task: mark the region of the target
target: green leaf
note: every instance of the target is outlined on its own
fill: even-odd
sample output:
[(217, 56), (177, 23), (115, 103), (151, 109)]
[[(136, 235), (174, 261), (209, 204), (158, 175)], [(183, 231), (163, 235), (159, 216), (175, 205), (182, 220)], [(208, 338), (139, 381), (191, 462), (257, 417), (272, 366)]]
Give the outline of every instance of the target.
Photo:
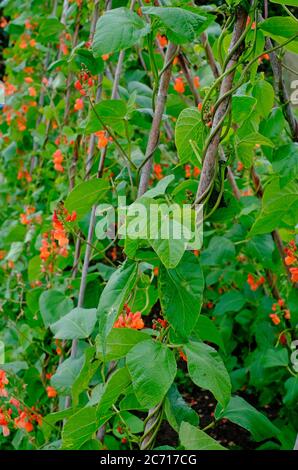
[(125, 102), (121, 100), (103, 100), (92, 107), (88, 120), (85, 131), (88, 135), (89, 134), (105, 129), (104, 128), (103, 124), (111, 128), (117, 133), (121, 135), (125, 135), (125, 124), (124, 119), (127, 113), (127, 107)]
[(204, 140), (204, 127), (202, 121), (201, 115), (196, 108), (185, 108), (180, 114), (176, 123), (175, 130), (175, 141), (181, 165), (191, 161), (196, 165), (199, 163), (193, 148), (200, 152), (202, 151)]
[(215, 450), (227, 450), (222, 446), (218, 442), (203, 431), (190, 424), (186, 422), (182, 422), (179, 432), (179, 438), (182, 446), (187, 450), (202, 450), (206, 451)]
[(276, 16), (267, 19), (260, 24), (260, 28), (264, 31), (266, 35), (270, 36), (272, 39), (281, 44), (285, 42), (288, 39), (293, 38), (296, 34), (296, 38), (286, 45), (285, 48), (296, 53), (297, 53), (298, 49), (298, 37), (297, 39), (298, 31), (298, 21), (291, 17), (286, 17)]
[(228, 261), (234, 260), (235, 256), (235, 248), (233, 243), (227, 238), (218, 236), (214, 236), (210, 241), (207, 249), (202, 252), (201, 259), (201, 264), (207, 266), (212, 266), (221, 265)]
[(99, 401), (96, 412), (98, 417), (102, 420), (109, 419), (110, 414), (109, 409), (115, 404), (117, 400), (121, 395), (125, 394), (126, 390), (130, 384), (131, 380), (130, 376), (126, 367), (122, 367), (124, 368), (117, 369), (110, 377), (104, 386), (103, 392)]
[(76, 358), (71, 358), (71, 357), (67, 359), (59, 365), (55, 373), (51, 378), (51, 385), (61, 393), (69, 393), (83, 365), (84, 361), (84, 356)]
[(274, 90), (271, 84), (264, 80), (259, 80), (255, 85), (252, 91), (253, 96), (256, 98), (256, 110), (262, 117), (266, 118), (270, 113), (273, 107), (274, 103)]
[(298, 7), (298, 0), (269, 0), (273, 3), (281, 4), (291, 6)]
[(225, 418), (242, 427), (249, 431), (252, 435), (254, 440), (258, 442), (271, 437), (277, 437), (280, 431), (271, 423), (267, 417), (258, 411), (241, 397), (232, 397), (225, 410), (218, 404), (215, 413), (216, 419), (220, 419)]
[(241, 310), (245, 303), (245, 299), (241, 292), (237, 291), (231, 291), (221, 295), (218, 303), (217, 303), (213, 313), (214, 313), (215, 317), (217, 315), (221, 316), (228, 312), (237, 312)]
[(100, 361), (95, 358), (95, 347), (90, 347), (85, 350), (85, 360), (83, 366), (78, 375), (72, 387), (72, 392), (73, 406), (77, 406), (79, 398), (80, 393), (87, 389), (90, 381), (94, 375), (97, 370), (99, 369)]
[(105, 361), (117, 360), (125, 356), (131, 350), (133, 346), (149, 338), (148, 334), (143, 332), (132, 329), (126, 328), (113, 328), (107, 337), (105, 346), (105, 350), (103, 353), (103, 346), (101, 341), (101, 337), (98, 335), (96, 339), (97, 354), (101, 359), (105, 358)]
[(138, 344), (131, 349), (127, 356), (127, 366), (132, 379), (133, 388), (139, 402), (146, 407), (151, 408), (159, 403), (163, 399), (174, 380), (177, 369), (175, 358), (173, 353), (168, 347), (163, 344), (148, 340)]
[(245, 253), (252, 258), (254, 258), (258, 261), (263, 260), (269, 267), (272, 263), (272, 257), (275, 247), (271, 234), (267, 234), (265, 235), (258, 235), (249, 240), (245, 247)]
[(137, 273), (138, 267), (137, 263), (133, 263), (125, 262), (122, 266), (113, 273), (107, 283), (101, 295), (97, 311), (99, 319), (99, 334), (104, 344), (107, 336), (112, 329), (115, 322), (122, 310), (124, 304), (133, 288), (137, 278)]
[(146, 219), (144, 219), (144, 223), (146, 222), (147, 233), (149, 230), (148, 241), (166, 268), (173, 268), (177, 266), (181, 259), (187, 247), (187, 236), (191, 237), (189, 228), (181, 224), (181, 218), (185, 223), (189, 222), (182, 212), (182, 208), (176, 205), (171, 207), (166, 204), (167, 203), (161, 204), (150, 205), (151, 199), (147, 199), (146, 202), (147, 206)]
[(72, 59), (79, 71), (80, 70), (82, 69), (82, 64), (93, 76), (102, 72), (104, 68), (104, 61), (100, 58), (94, 58), (94, 57), (91, 51), (85, 48), (78, 48), (77, 50), (76, 48), (74, 55)]
[(251, 114), (255, 108), (257, 102), (255, 98), (249, 96), (235, 95), (232, 99), (232, 110), (233, 122), (236, 122), (239, 127), (246, 119), (248, 119)]
[(204, 279), (198, 258), (189, 252), (186, 252), (178, 265), (173, 269), (168, 270), (164, 267), (161, 267), (160, 274), (158, 281), (159, 296), (162, 310), (164, 315), (177, 333), (184, 337), (188, 337), (195, 325), (200, 313), (203, 297)]
[(266, 33), (270, 36), (274, 38), (278, 36), (283, 38), (284, 40), (298, 34), (298, 22), (294, 18), (288, 17), (275, 16), (267, 19), (260, 24), (260, 28)]
[(167, 189), (171, 182), (175, 179), (175, 175), (168, 175), (158, 182), (155, 187), (154, 187), (146, 192), (142, 197), (149, 198), (153, 198), (159, 196), (161, 196), (165, 194)]
[(82, 182), (78, 185), (70, 192), (65, 201), (65, 207), (71, 214), (74, 210), (77, 214), (77, 221), (81, 220), (91, 209), (93, 205), (97, 203), (104, 198), (106, 194), (109, 189), (109, 184), (106, 180), (96, 179), (91, 180)]
[(296, 405), (298, 400), (298, 376), (296, 375), (295, 377), (291, 377), (287, 379), (284, 385), (285, 385), (286, 393), (283, 397), (283, 403), (287, 406)]
[(83, 444), (92, 438), (98, 427), (96, 416), (96, 409), (93, 407), (88, 407), (81, 409), (76, 413), (71, 416), (66, 422), (63, 428), (62, 435), (62, 445), (63, 449), (72, 450), (76, 450), (80, 448)]
[(224, 350), (225, 350), (224, 344), (222, 336), (220, 332), (217, 328), (212, 320), (206, 316), (200, 315), (196, 323), (194, 331), (196, 335), (200, 340), (205, 341), (211, 342), (217, 345)]
[(272, 165), (274, 172), (278, 174), (281, 178), (282, 186), (298, 177), (298, 143), (291, 143), (277, 148), (273, 155), (272, 161)]
[(51, 324), (50, 328), (54, 334), (55, 338), (62, 339), (73, 339), (86, 338), (90, 336), (93, 330), (97, 320), (96, 312), (95, 308), (90, 309), (86, 309), (78, 307), (75, 308), (69, 313), (56, 322)]
[(263, 365), (265, 368), (278, 367), (287, 367), (289, 362), (288, 352), (287, 349), (283, 348), (271, 348), (266, 350), (265, 355), (263, 359)]
[(165, 412), (167, 419), (172, 427), (176, 432), (179, 432), (179, 428), (183, 420), (184, 421), (196, 426), (199, 424), (199, 417), (195, 411), (187, 404), (179, 392), (176, 385), (174, 383), (168, 392), (165, 402)]
[(266, 145), (264, 146), (274, 147), (274, 145), (272, 141), (266, 137), (257, 132), (247, 135), (242, 137), (239, 143), (239, 145), (241, 144)]
[[(282, 220), (292, 209), (294, 214), (297, 214), (298, 191), (296, 182), (292, 182), (288, 184), (283, 188), (280, 187), (280, 178), (275, 178), (266, 186), (262, 200), (262, 207), (261, 212), (253, 225), (249, 234), (251, 236), (259, 234), (269, 233), (280, 226)], [(295, 216), (296, 220), (297, 216)]]
[(47, 41), (52, 38), (52, 39), (56, 39), (56, 37), (64, 30), (64, 26), (57, 18), (51, 17), (53, 18), (48, 18), (44, 20), (40, 23), (39, 32), (39, 34), (41, 37), (42, 42)]
[(97, 23), (92, 47), (95, 58), (104, 54), (113, 53), (130, 47), (137, 43), (139, 39), (148, 34), (150, 30), (150, 26), (141, 18), (136, 13), (129, 10), (126, 8), (123, 7), (110, 10), (100, 17)]
[(167, 29), (167, 35), (172, 42), (180, 44), (193, 41), (197, 35), (201, 33), (208, 26), (209, 22), (206, 17), (180, 7), (143, 7), (142, 10), (146, 15), (154, 16), (160, 19), (162, 23)]
[(210, 391), (214, 396), (218, 402), (225, 406), (229, 402), (231, 393), (231, 385), (229, 376), (222, 360), (215, 349), (201, 342), (189, 342), (184, 348), (188, 361), (188, 370), (191, 378), (196, 385)]
[(53, 289), (48, 290), (43, 292), (39, 298), (39, 307), (42, 318), (45, 326), (48, 327), (57, 321), (73, 308), (73, 304), (72, 300), (68, 298), (61, 292)]

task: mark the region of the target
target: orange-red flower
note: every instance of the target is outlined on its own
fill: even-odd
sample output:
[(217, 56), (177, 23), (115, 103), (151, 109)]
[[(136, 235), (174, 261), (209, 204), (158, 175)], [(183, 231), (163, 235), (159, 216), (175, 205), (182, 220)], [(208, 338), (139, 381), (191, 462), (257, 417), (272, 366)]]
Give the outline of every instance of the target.
[(197, 76), (196, 75), (193, 79), (193, 83), (195, 88), (200, 88), (200, 78)]
[(7, 378), (6, 373), (4, 370), (0, 369), (0, 397), (7, 397), (8, 395), (8, 393), (5, 387), (9, 382)]
[(46, 389), (48, 397), (51, 398), (55, 398), (57, 395), (57, 391), (54, 387), (50, 386), (49, 385)]
[(161, 165), (159, 164), (154, 164), (154, 168), (153, 168), (155, 176), (155, 177), (157, 180), (161, 180), (163, 177), (163, 170)]
[(298, 267), (293, 267), (295, 268), (290, 268), (291, 277), (291, 281), (294, 283), (298, 282)]
[(161, 48), (163, 48), (167, 46), (168, 41), (166, 36), (158, 34), (157, 36), (157, 40)]
[(250, 286), (250, 287), (252, 291), (256, 291), (261, 285), (265, 283), (265, 279), (262, 275), (259, 279), (255, 279), (255, 278), (252, 274), (248, 274), (247, 281)]
[(14, 421), (15, 426), (20, 429), (24, 429), (28, 432), (34, 431), (33, 430), (33, 425), (29, 420), (27, 413), (25, 411), (21, 411), (19, 417), (15, 418)]
[(64, 172), (64, 167), (63, 169), (62, 163), (64, 159), (62, 152), (60, 149), (58, 149), (54, 152), (53, 157), (54, 167), (56, 171), (60, 172)]
[(117, 328), (127, 328), (136, 329), (138, 330), (144, 328), (144, 323), (141, 316), (140, 312), (133, 313), (131, 312), (127, 314), (120, 315), (117, 321), (115, 322), (114, 327)]
[(281, 321), (278, 315), (274, 313), (272, 314), (269, 315), (269, 316), (274, 324), (274, 325), (278, 325)]
[(33, 87), (29, 87), (28, 90), (29, 96), (34, 97), (38, 96), (37, 95), (36, 89)]
[(175, 79), (174, 88), (174, 90), (178, 92), (179, 93), (184, 93), (185, 91), (185, 86), (182, 78), (180, 77), (179, 77)]
[(74, 109), (76, 111), (82, 110), (84, 107), (84, 103), (82, 98), (77, 98), (75, 102)]
[(108, 144), (109, 140), (106, 135), (106, 132), (102, 130), (95, 133), (95, 134), (98, 138), (98, 148), (103, 149), (101, 148), (105, 148)]

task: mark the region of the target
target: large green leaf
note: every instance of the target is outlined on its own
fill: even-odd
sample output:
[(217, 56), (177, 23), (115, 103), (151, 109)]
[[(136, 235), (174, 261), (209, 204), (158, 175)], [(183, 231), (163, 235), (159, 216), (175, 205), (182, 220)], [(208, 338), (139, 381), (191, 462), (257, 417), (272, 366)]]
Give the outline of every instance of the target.
[(91, 209), (93, 205), (103, 199), (109, 189), (109, 184), (106, 180), (96, 179), (91, 180), (82, 182), (78, 185), (70, 192), (65, 201), (65, 205), (66, 209), (70, 212), (75, 211), (77, 214), (77, 220), (82, 219)]
[(232, 111), (233, 121), (237, 123), (238, 127), (245, 120), (249, 118), (256, 106), (257, 101), (254, 97), (242, 95), (235, 95), (232, 99)]
[(283, 397), (283, 403), (287, 406), (296, 405), (298, 401), (298, 375), (294, 376), (296, 377), (290, 377), (290, 378), (286, 380), (285, 385), (286, 392), (284, 396)]
[(75, 381), (79, 374), (84, 362), (84, 356), (81, 356), (77, 358), (71, 358), (71, 357), (67, 359), (59, 365), (55, 373), (51, 378), (51, 384), (54, 388), (58, 390), (59, 393), (65, 394), (70, 392), (73, 385)]
[(49, 39), (52, 39), (56, 37), (63, 31), (64, 27), (62, 23), (58, 20), (58, 18), (53, 17), (51, 18), (47, 18), (41, 21), (39, 28), (39, 36), (40, 34), (39, 40), (41, 40), (41, 42), (49, 41)]
[(194, 332), (200, 340), (205, 341), (211, 342), (219, 346), (224, 350), (224, 344), (223, 339), (220, 332), (211, 319), (205, 316), (200, 315), (195, 325)]
[(167, 29), (167, 35), (171, 41), (180, 44), (193, 41), (198, 34), (199, 34), (208, 26), (209, 22), (206, 17), (180, 7), (143, 7), (142, 10), (146, 15), (157, 17)]
[(259, 80), (255, 85), (252, 91), (253, 96), (256, 98), (256, 111), (263, 117), (267, 117), (270, 113), (273, 107), (274, 103), (274, 90), (271, 84), (264, 80)]
[(268, 233), (280, 226), (282, 219), (289, 214), (289, 211), (293, 211), (295, 220), (297, 220), (298, 198), (298, 188), (296, 182), (291, 182), (283, 188), (280, 187), (280, 178), (274, 178), (266, 187), (262, 201), (262, 207), (260, 215), (257, 218), (250, 232), (250, 236), (261, 234)]
[(90, 381), (94, 375), (97, 370), (98, 370), (100, 365), (100, 361), (95, 358), (95, 347), (90, 347), (85, 350), (85, 358), (84, 363), (72, 387), (72, 392), (73, 406), (77, 406), (80, 393), (87, 389)]
[(175, 130), (175, 142), (181, 164), (191, 162), (196, 165), (199, 163), (195, 152), (196, 150), (199, 154), (202, 150), (204, 137), (204, 127), (202, 122), (201, 113), (195, 108), (185, 108), (180, 114), (176, 123)]
[(298, 7), (298, 0), (269, 0), (273, 3), (286, 5), (291, 6)]
[(108, 361), (120, 359), (120, 358), (125, 356), (132, 348), (136, 344), (145, 340), (149, 338), (148, 334), (141, 331), (136, 330), (127, 328), (113, 328), (109, 334), (106, 339), (105, 350), (104, 350), (101, 339), (99, 335), (97, 336), (96, 341), (97, 353), (99, 357)]
[(227, 238), (218, 236), (211, 237), (211, 239), (207, 249), (202, 252), (201, 259), (201, 264), (203, 265), (210, 266), (221, 265), (228, 261), (234, 260), (235, 256), (235, 248), (233, 243)]
[(73, 308), (73, 304), (72, 300), (68, 298), (61, 292), (53, 289), (48, 290), (43, 292), (39, 298), (39, 307), (42, 318), (45, 326), (47, 327), (59, 320), (59, 319)]
[(76, 413), (71, 416), (66, 422), (63, 428), (62, 435), (62, 445), (63, 449), (72, 450), (76, 450), (80, 448), (84, 443), (91, 439), (97, 430), (98, 426), (96, 416), (96, 409), (93, 407), (87, 407), (81, 409)]
[(99, 319), (99, 334), (104, 344), (107, 336), (111, 330), (117, 318), (121, 312), (124, 304), (127, 300), (130, 293), (133, 288), (137, 278), (137, 271), (138, 267), (137, 263), (131, 263), (125, 262), (120, 268), (113, 272), (106, 285), (101, 295), (97, 311)]
[(127, 356), (127, 366), (132, 379), (133, 388), (139, 402), (146, 407), (151, 408), (159, 403), (163, 399), (173, 382), (176, 374), (177, 368), (174, 354), (166, 345), (149, 340), (139, 343), (131, 349)]
[(166, 176), (156, 184), (156, 186), (146, 191), (142, 197), (151, 198), (157, 197), (165, 194), (167, 189), (171, 182), (175, 179), (174, 175), (169, 175), (167, 176)]
[[(157, 236), (155, 239), (149, 239), (150, 244), (158, 256), (165, 267), (169, 268), (173, 268), (178, 265), (185, 251), (186, 247), (186, 240), (184, 240), (182, 235), (183, 227), (180, 223), (174, 220), (169, 220), (169, 217), (164, 217), (161, 223), (160, 229), (156, 232)], [(162, 227), (162, 223), (168, 224), (169, 230), (169, 235), (163, 238), (162, 233), (163, 228)]]
[(266, 368), (279, 367), (287, 367), (289, 363), (289, 359), (288, 352), (286, 348), (281, 347), (279, 348), (268, 348), (265, 353), (265, 355), (263, 359), (263, 366)]
[(126, 367), (118, 369), (113, 373), (105, 384), (98, 404), (96, 412), (99, 419), (104, 420), (108, 419), (110, 415), (109, 410), (116, 402), (119, 397), (125, 393), (127, 388), (130, 384), (131, 380), (130, 376)]
[(188, 370), (191, 378), (196, 385), (208, 390), (212, 393), (219, 403), (226, 406), (230, 399), (231, 391), (231, 385), (229, 376), (222, 360), (215, 349), (201, 342), (189, 342), (184, 348), (188, 361)]
[(182, 422), (179, 432), (179, 436), (181, 444), (186, 450), (202, 450), (206, 451), (219, 450), (225, 450), (225, 448), (218, 443), (218, 442), (203, 431), (192, 425), (187, 422)]
[(252, 435), (256, 442), (273, 437), (277, 437), (280, 431), (271, 423), (267, 417), (258, 411), (241, 397), (232, 397), (225, 410), (218, 404), (215, 413), (216, 419), (226, 418), (231, 421), (248, 430)]
[(87, 123), (85, 130), (87, 134), (93, 133), (104, 129), (104, 126), (108, 126), (115, 132), (121, 135), (125, 135), (125, 123), (124, 119), (127, 113), (127, 108), (125, 102), (121, 100), (114, 100), (103, 100), (96, 104), (94, 106), (91, 110)]
[(159, 296), (163, 313), (176, 332), (182, 336), (187, 338), (196, 324), (201, 309), (204, 284), (204, 280), (203, 275), (198, 258), (194, 256), (191, 252), (186, 252), (178, 265), (173, 269), (167, 269), (163, 266), (160, 271), (160, 275), (158, 280)]
[(69, 313), (56, 322), (50, 325), (50, 327), (54, 334), (55, 338), (62, 339), (73, 339), (86, 338), (90, 336), (97, 321), (96, 310), (95, 308), (89, 309), (85, 309), (79, 307), (75, 308)]
[(298, 35), (298, 22), (294, 18), (288, 17), (276, 16), (269, 18), (262, 22), (260, 26), (263, 31), (269, 35), (274, 38), (278, 36), (284, 38), (284, 39), (293, 37), (294, 35)]
[(298, 177), (298, 143), (291, 143), (277, 148), (274, 153), (272, 159), (272, 165), (274, 172), (278, 174), (281, 178), (281, 186), (285, 186), (284, 185)]
[(214, 315), (219, 315), (221, 316), (228, 312), (238, 312), (241, 310), (245, 303), (245, 299), (242, 293), (238, 291), (230, 291), (220, 296), (219, 301), (216, 305), (215, 309), (214, 310)]
[(275, 16), (267, 19), (260, 24), (260, 27), (265, 34), (269, 36), (280, 44), (286, 42), (286, 40), (295, 37), (295, 39), (285, 46), (285, 48), (296, 53), (297, 53), (298, 49), (298, 22), (294, 18), (290, 17)]
[(139, 39), (148, 34), (150, 30), (150, 26), (140, 17), (136, 13), (129, 10), (126, 8), (123, 7), (110, 10), (100, 17), (97, 23), (92, 47), (95, 58), (102, 55), (119, 51), (130, 47), (137, 43)]
[(177, 432), (179, 432), (179, 428), (183, 420), (184, 421), (196, 426), (199, 424), (199, 417), (195, 411), (187, 404), (179, 392), (175, 384), (173, 384), (167, 394), (165, 402), (165, 413), (168, 420), (173, 429)]

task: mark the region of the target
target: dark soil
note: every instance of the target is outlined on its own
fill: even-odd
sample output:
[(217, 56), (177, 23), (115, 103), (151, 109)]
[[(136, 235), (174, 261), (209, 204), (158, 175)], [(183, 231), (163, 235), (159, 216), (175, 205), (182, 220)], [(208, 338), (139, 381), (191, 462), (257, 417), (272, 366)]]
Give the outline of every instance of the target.
[[(259, 444), (250, 440), (250, 433), (237, 425), (227, 420), (223, 419), (217, 423), (215, 429), (209, 429), (207, 433), (225, 447), (229, 449), (242, 450), (254, 450)], [(200, 418), (200, 429), (202, 429), (213, 421), (213, 414), (216, 407), (216, 402), (213, 396), (208, 392), (197, 387), (195, 393), (190, 394), (186, 392), (182, 393), (185, 400), (198, 414)], [(177, 434), (169, 425), (166, 421), (163, 421), (157, 439), (158, 446), (169, 445), (167, 446), (177, 447), (179, 443), (179, 439)]]
[[(206, 432), (212, 437), (225, 447), (231, 450), (254, 450), (262, 444), (261, 442), (254, 442), (251, 438), (250, 432), (226, 419), (216, 422), (215, 428), (209, 428)], [(186, 402), (196, 411), (200, 418), (199, 428), (202, 429), (212, 423), (215, 410), (217, 403), (213, 396), (210, 392), (201, 389), (193, 384), (191, 381), (184, 378), (183, 382), (178, 385), (179, 390)], [(156, 440), (159, 447), (167, 445), (173, 447), (179, 446), (179, 439), (178, 435), (165, 420), (162, 424)], [(279, 411), (279, 407), (275, 406), (267, 405), (264, 409), (260, 409), (269, 419), (273, 420), (277, 418)], [(238, 393), (247, 401), (258, 408), (257, 399), (252, 395), (242, 392)], [(184, 362), (180, 360), (179, 367), (186, 372), (186, 366)]]

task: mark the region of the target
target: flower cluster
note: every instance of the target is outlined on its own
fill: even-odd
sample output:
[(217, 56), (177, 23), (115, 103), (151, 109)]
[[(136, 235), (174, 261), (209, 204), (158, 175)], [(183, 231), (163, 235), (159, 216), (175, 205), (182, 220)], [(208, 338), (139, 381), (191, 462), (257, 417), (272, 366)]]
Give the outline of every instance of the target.
[(271, 319), (274, 325), (278, 325), (281, 321), (281, 316), (288, 320), (291, 318), (290, 311), (290, 310), (285, 308), (285, 303), (283, 299), (279, 299), (278, 302), (273, 304), (272, 307), (272, 312), (274, 313), (270, 313), (269, 316)]
[(62, 173), (64, 172), (64, 169), (62, 165), (64, 158), (64, 157), (61, 150), (59, 149), (57, 149), (53, 154), (53, 161), (55, 170)]
[(187, 178), (191, 178), (192, 176), (196, 178), (200, 175), (201, 171), (199, 167), (195, 166), (194, 166), (193, 170), (190, 164), (186, 164), (184, 168), (185, 170), (185, 177)]
[(162, 329), (167, 328), (168, 324), (167, 320), (161, 319), (163, 318), (158, 318), (157, 320), (153, 320), (153, 323), (152, 328), (155, 330), (162, 328)]
[(126, 313), (119, 316), (118, 320), (114, 323), (114, 328), (128, 328), (135, 329), (139, 330), (144, 328), (144, 323), (142, 319), (141, 314), (140, 312), (133, 313), (127, 304), (124, 304), (124, 309)]
[(249, 283), (250, 288), (252, 291), (256, 291), (259, 287), (265, 283), (265, 279), (262, 275), (259, 279), (255, 279), (255, 278), (252, 274), (248, 274), (247, 281), (248, 285)]
[[(43, 261), (42, 270), (45, 271), (47, 267), (50, 272), (53, 272), (53, 267), (55, 259), (59, 255), (67, 258), (68, 252), (68, 248), (69, 242), (64, 224), (66, 222), (74, 222), (76, 219), (76, 212), (74, 211), (70, 215), (65, 207), (60, 210), (59, 214), (55, 211), (53, 215), (52, 222), (52, 229), (49, 234), (48, 232), (43, 233), (42, 238), (40, 252), (40, 259)], [(45, 265), (49, 258), (51, 258), (49, 264)], [(59, 218), (60, 215), (61, 221)]]
[[(32, 432), (34, 428), (34, 423), (37, 423), (40, 427), (42, 423), (42, 418), (40, 414), (36, 412), (35, 408), (33, 406), (31, 409), (20, 403), (20, 401), (13, 397), (11, 397), (4, 406), (0, 407), (0, 426), (2, 429), (2, 433), (4, 437), (10, 436), (10, 425), (17, 429), (23, 429), (28, 432)], [(7, 376), (5, 371), (0, 369), (0, 397), (9, 398), (8, 389), (7, 391), (6, 387), (9, 383)]]
[(106, 131), (102, 130), (98, 131), (95, 134), (98, 139), (98, 145), (97, 145), (99, 149), (103, 149), (104, 148), (108, 145), (109, 141), (110, 141), (114, 140), (110, 137), (108, 137)]
[(284, 249), (286, 256), (284, 261), (287, 266), (291, 266), (289, 270), (291, 274), (291, 281), (294, 283), (298, 282), (298, 258), (297, 247), (294, 240), (290, 240), (288, 247)]
[(42, 219), (40, 214), (37, 214), (35, 213), (36, 211), (35, 207), (31, 206), (27, 206), (24, 213), (20, 214), (20, 218), (21, 224), (26, 225), (30, 225), (34, 223), (40, 224), (42, 223)]

